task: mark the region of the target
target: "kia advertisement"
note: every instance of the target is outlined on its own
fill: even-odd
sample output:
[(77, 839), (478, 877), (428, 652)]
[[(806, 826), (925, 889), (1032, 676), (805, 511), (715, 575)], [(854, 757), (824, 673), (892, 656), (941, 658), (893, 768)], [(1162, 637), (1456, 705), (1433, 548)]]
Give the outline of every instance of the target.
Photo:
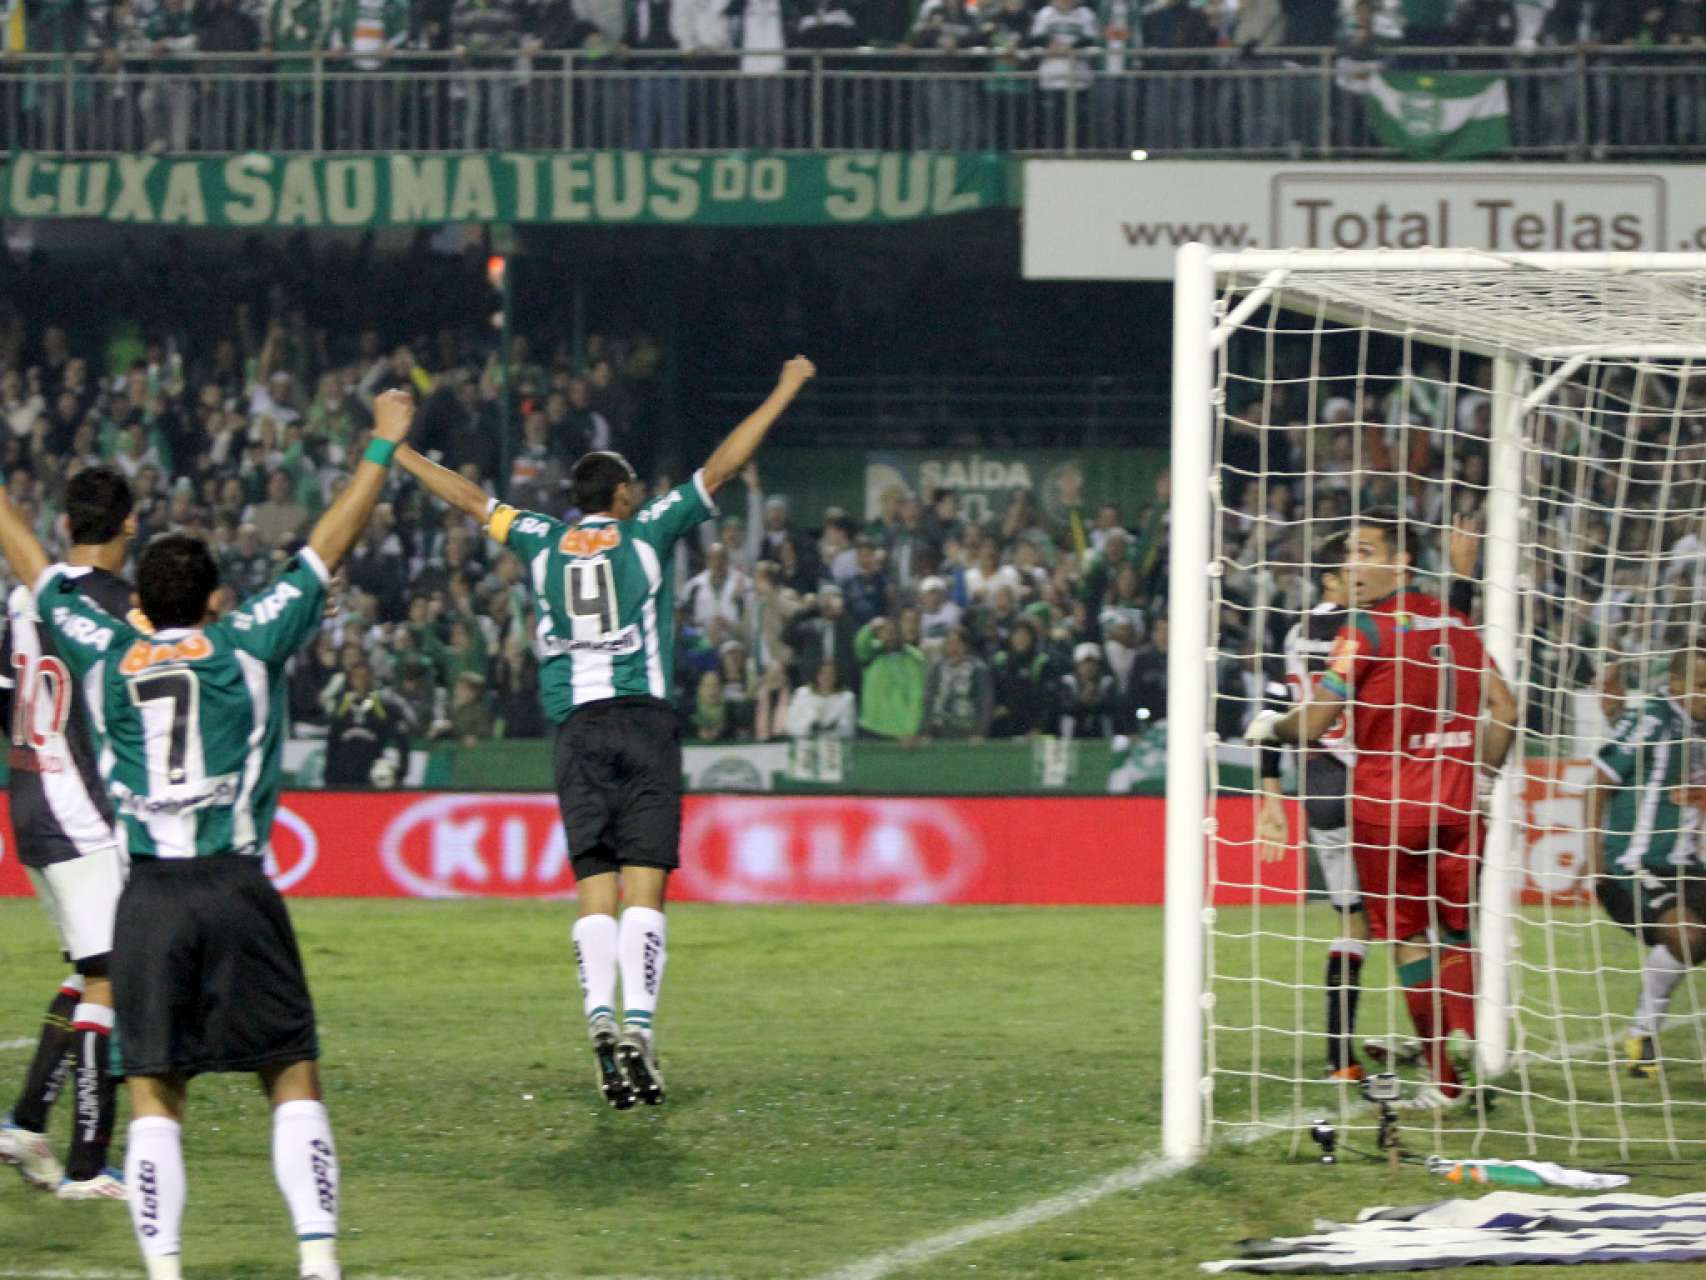
[[(1151, 797), (794, 797), (779, 795), (690, 795), (683, 806), (682, 867), (671, 884), (672, 899), (726, 903), (1063, 904), (1159, 904), (1163, 898), (1165, 801)], [(280, 805), (266, 869), (283, 892), (297, 897), (571, 898), (573, 875), (554, 797), (548, 793), (290, 792)], [(1225, 796), (1216, 803), (1210, 875), (1214, 905), (1293, 902), (1306, 882), (1304, 860), (1295, 844), (1272, 862), (1259, 858), (1254, 841), (1255, 803), (1250, 796)], [(1580, 781), (1567, 765), (1530, 775), (1529, 890), (1567, 898), (1578, 891)], [(0, 896), (26, 895), (30, 888), (11, 846), (9, 819), (0, 838)]]

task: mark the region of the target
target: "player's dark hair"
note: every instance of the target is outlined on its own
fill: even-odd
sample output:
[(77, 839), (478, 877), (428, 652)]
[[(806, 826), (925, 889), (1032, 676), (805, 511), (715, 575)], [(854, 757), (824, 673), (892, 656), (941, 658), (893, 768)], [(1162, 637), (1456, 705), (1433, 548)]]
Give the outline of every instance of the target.
[(1406, 540), (1403, 520), (1397, 508), (1389, 506), (1376, 506), (1362, 511), (1352, 516), (1350, 522), (1354, 528), (1379, 529), (1385, 538), (1388, 549), (1394, 553), (1411, 550)]
[(67, 482), (65, 505), (72, 543), (78, 545), (102, 545), (110, 542), (121, 534), (134, 505), (131, 488), (121, 473), (110, 467), (88, 467), (79, 472)]
[(573, 500), (583, 513), (592, 514), (606, 513), (614, 507), (617, 489), (623, 484), (637, 480), (635, 470), (621, 454), (610, 451), (594, 451), (585, 455), (576, 462), (570, 477)]
[(1340, 530), (1327, 535), (1317, 544), (1314, 555), (1317, 579), (1322, 582), (1327, 574), (1341, 574), (1347, 557), (1349, 540), (1348, 531)]
[(200, 539), (182, 533), (163, 533), (151, 539), (138, 560), (137, 588), (142, 612), (157, 629), (201, 625), (207, 613), (210, 597), (219, 585), (218, 569), (210, 550)]

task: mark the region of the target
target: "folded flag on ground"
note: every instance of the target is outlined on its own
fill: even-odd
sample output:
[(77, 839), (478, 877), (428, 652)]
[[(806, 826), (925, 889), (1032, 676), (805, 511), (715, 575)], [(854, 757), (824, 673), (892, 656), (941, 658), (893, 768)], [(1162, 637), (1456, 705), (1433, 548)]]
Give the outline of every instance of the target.
[(1202, 1263), (1200, 1268), (1211, 1275), (1229, 1272), (1358, 1274), (1490, 1265), (1706, 1261), (1706, 1192), (1663, 1198), (1617, 1193), (1576, 1199), (1514, 1192), (1497, 1192), (1475, 1200), (1463, 1199), (1410, 1207), (1365, 1209), (1353, 1223), (1317, 1222), (1315, 1235), (1243, 1241), (1243, 1258)]

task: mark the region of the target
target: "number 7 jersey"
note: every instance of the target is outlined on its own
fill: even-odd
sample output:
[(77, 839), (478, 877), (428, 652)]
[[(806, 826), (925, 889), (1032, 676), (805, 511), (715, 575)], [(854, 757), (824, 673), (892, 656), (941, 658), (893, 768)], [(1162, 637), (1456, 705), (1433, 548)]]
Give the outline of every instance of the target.
[(592, 515), (572, 526), (536, 513), (499, 505), (488, 521), (488, 534), (523, 559), (537, 611), (536, 642), (543, 709), (558, 724), (581, 706), (616, 698), (647, 697), (674, 704), (674, 603), (669, 559), (675, 543), (684, 533), (717, 513), (700, 471), (691, 480), (650, 502), (627, 521)]
[(313, 551), (305, 548), (271, 585), (210, 626), (166, 629), (152, 634), (100, 608), (55, 566), (34, 587), (39, 615), (82, 690), (98, 752), (98, 765), (119, 818), (119, 829), (131, 857), (182, 858), (265, 853), (278, 800), (287, 713), (284, 680), (287, 661), (321, 624), (327, 569)]

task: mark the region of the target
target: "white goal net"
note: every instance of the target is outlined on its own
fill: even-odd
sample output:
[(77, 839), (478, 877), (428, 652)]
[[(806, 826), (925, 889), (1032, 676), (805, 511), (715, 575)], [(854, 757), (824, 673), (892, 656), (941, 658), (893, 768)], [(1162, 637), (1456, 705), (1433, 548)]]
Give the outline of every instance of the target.
[[(1193, 245), (1180, 252), (1175, 308), (1165, 1084), (1166, 1150), (1184, 1156), (1227, 1136), (1287, 1130), (1299, 1146), (1324, 1121), (1354, 1142), (1371, 1140), (1378, 1112), (1355, 1077), (1397, 1076), (1405, 1147), (1421, 1154), (1575, 1159), (1579, 1164), (1706, 1157), (1706, 972), (1706, 834), (1706, 637), (1706, 255), (1263, 252), (1219, 256)], [(1482, 770), (1481, 834), (1461, 905), (1450, 890), (1451, 838), (1378, 842), (1354, 818), (1374, 771), (1356, 721), (1374, 734), (1374, 668), (1335, 648), (1348, 628), (1369, 655), (1417, 625), (1401, 595), (1382, 624), (1371, 586), (1403, 566), (1401, 586), (1463, 613), (1516, 696), (1516, 734), (1496, 783)], [(1242, 740), (1253, 715), (1307, 699), (1325, 677), (1347, 708), (1317, 748), (1253, 748)], [(1491, 716), (1485, 685), (1476, 705), (1451, 708), (1444, 676), (1414, 708), (1486, 738)], [(1411, 768), (1433, 745), (1391, 735), (1407, 802), (1429, 801)], [(1387, 882), (1378, 904), (1354, 873)]]

